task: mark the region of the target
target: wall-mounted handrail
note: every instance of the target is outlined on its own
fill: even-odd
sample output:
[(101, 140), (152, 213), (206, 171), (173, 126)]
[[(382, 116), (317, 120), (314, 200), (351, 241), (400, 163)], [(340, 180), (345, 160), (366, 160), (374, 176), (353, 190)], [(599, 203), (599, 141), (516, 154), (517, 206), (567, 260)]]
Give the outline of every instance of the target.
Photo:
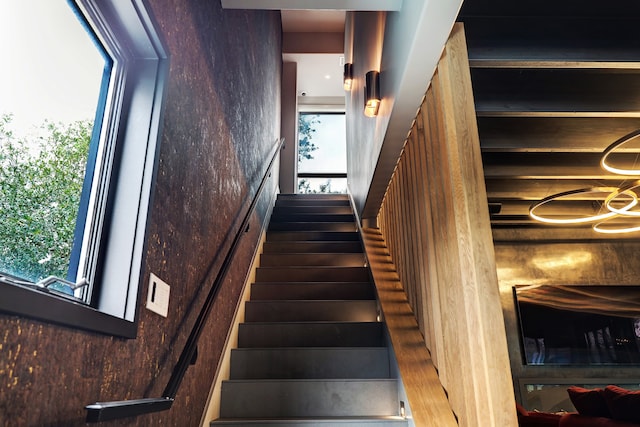
[[(284, 137), (275, 144), (269, 163), (254, 197), (230, 246), (208, 294), (204, 304), (197, 318), (187, 341), (163, 393), (163, 397), (104, 402), (98, 402), (86, 406), (87, 414), (87, 422), (99, 422), (141, 415), (170, 409), (186, 372), (196, 353), (198, 340), (203, 330), (219, 290), (229, 268), (237, 247), (260, 197), (277, 156), (284, 142)], [(208, 273), (206, 277), (211, 277)]]

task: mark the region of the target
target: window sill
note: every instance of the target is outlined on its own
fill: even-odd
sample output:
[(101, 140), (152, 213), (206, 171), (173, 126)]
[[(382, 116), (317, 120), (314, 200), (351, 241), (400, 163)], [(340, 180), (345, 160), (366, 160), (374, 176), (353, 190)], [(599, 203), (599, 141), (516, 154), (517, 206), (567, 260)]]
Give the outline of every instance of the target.
[(127, 338), (135, 338), (137, 331), (137, 322), (131, 322), (99, 311), (92, 307), (61, 297), (23, 286), (10, 284), (0, 280), (0, 312), (19, 315), (47, 322), (103, 334)]

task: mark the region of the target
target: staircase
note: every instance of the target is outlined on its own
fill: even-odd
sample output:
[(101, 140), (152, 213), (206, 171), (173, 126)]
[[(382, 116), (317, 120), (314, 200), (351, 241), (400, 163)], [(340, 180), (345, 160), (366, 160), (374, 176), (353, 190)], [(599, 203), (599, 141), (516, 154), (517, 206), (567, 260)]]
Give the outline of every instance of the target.
[(275, 206), (250, 299), (246, 304), (245, 323), (240, 324), (237, 349), (232, 350), (230, 379), (223, 382), (220, 418), (211, 422), (211, 426), (363, 426), (382, 427), (408, 426), (407, 421), (399, 416), (398, 381), (392, 377), (383, 324), (377, 321), (377, 304), (350, 203), (346, 195), (280, 195)]

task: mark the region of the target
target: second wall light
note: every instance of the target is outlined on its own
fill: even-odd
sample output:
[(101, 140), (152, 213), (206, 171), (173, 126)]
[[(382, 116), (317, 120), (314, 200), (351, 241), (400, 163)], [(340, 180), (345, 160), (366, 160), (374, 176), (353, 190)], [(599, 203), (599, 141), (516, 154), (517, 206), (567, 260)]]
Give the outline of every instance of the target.
[(343, 85), (344, 89), (347, 91), (351, 90), (353, 78), (352, 64), (350, 63), (346, 63), (344, 64)]
[(364, 112), (365, 116), (369, 117), (373, 117), (377, 116), (381, 98), (380, 99), (380, 95), (379, 72), (373, 70), (366, 73), (365, 80), (365, 105)]

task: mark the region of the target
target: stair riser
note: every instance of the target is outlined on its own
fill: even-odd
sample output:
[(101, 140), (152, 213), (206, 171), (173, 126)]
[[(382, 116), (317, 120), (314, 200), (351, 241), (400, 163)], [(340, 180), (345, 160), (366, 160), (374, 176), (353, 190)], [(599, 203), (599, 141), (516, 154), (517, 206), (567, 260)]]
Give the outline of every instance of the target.
[(382, 347), (386, 345), (383, 334), (382, 324), (377, 322), (367, 323), (357, 323), (349, 322), (345, 323), (317, 322), (318, 323), (243, 323), (239, 325), (238, 348), (301, 347)]
[(363, 267), (259, 267), (256, 272), (256, 281), (261, 282), (298, 282), (302, 281), (321, 282), (338, 281), (349, 282), (365, 282), (370, 280), (369, 272), (367, 268)]
[(354, 232), (357, 230), (356, 225), (352, 222), (286, 222), (274, 223), (272, 222), (269, 226), (269, 231), (323, 231)]
[(326, 242), (265, 242), (263, 248), (263, 254), (288, 253), (296, 253), (300, 254), (305, 253), (329, 253), (333, 252), (338, 253), (363, 253), (362, 246), (359, 241), (343, 242), (333, 242), (330, 241)]
[(346, 349), (293, 348), (289, 349), (232, 349), (230, 380), (251, 379), (364, 379), (389, 378), (390, 374), (388, 353), (386, 348), (350, 348)]
[(398, 414), (397, 380), (288, 380), (280, 381), (263, 380), (261, 381), (226, 381), (222, 383), (221, 418), (243, 417), (247, 418), (272, 417), (314, 417), (377, 416), (390, 416)]
[(372, 284), (365, 282), (312, 283), (254, 283), (251, 288), (251, 300), (326, 300), (330, 299), (347, 300), (360, 300), (375, 299), (375, 292)]
[(365, 266), (365, 258), (364, 254), (352, 253), (321, 253), (295, 254), (262, 254), (260, 258), (260, 265), (263, 267), (286, 266), (354, 266)]
[(346, 214), (353, 215), (353, 212), (350, 206), (303, 206), (275, 206), (273, 212), (272, 216), (276, 216), (282, 214), (286, 215), (291, 214)]
[(320, 214), (294, 213), (289, 212), (285, 214), (281, 213), (274, 213), (271, 218), (271, 223), (311, 222), (325, 223), (344, 222), (349, 223), (354, 223), (354, 216), (351, 214)]
[(346, 232), (324, 231), (272, 231), (267, 231), (267, 241), (271, 241), (275, 242), (280, 241), (330, 241), (330, 242), (343, 241), (360, 242), (359, 236), (357, 232)]
[(348, 201), (350, 197), (346, 194), (336, 193), (329, 193), (295, 194), (287, 194), (283, 193), (278, 195), (277, 200), (297, 200), (301, 201), (310, 200), (337, 200)]
[(377, 307), (375, 301), (248, 301), (245, 306), (246, 310), (245, 317), (245, 322), (302, 322), (313, 321), (375, 322), (377, 317)]
[(350, 202), (347, 200), (280, 200), (280, 199), (276, 201), (275, 207), (280, 207), (299, 206), (304, 207), (327, 206), (337, 206), (350, 207)]

